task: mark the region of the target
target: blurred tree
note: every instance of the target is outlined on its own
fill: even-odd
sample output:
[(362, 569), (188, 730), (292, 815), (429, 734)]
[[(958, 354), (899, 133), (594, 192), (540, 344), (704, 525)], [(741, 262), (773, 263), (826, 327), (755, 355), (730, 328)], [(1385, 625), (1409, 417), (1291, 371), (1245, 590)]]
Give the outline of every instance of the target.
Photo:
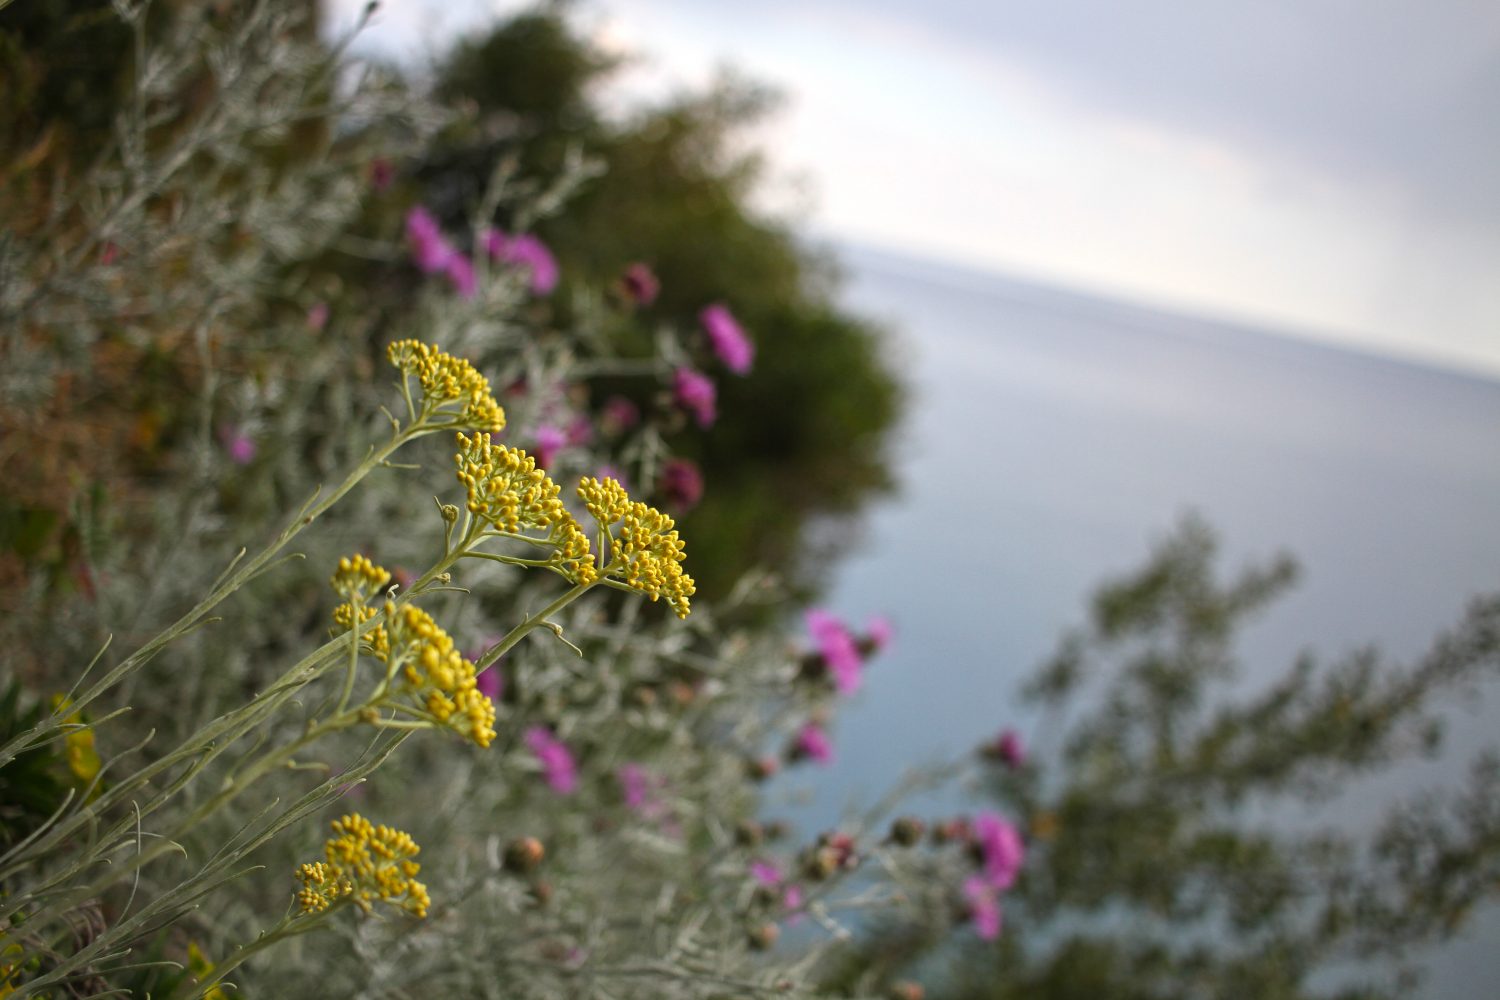
[(1112, 998), (1389, 997), (1410, 995), (1423, 950), (1452, 936), (1475, 907), (1500, 894), (1500, 760), (1487, 754), (1474, 762), (1464, 787), (1432, 791), (1386, 810), (1383, 820), (1349, 820), (1350, 804), (1368, 804), (1368, 787), (1404, 760), (1438, 751), (1437, 697), (1492, 677), (1500, 663), (1500, 597), (1483, 598), (1413, 666), (1398, 666), (1367, 650), (1325, 669), (1307, 655), (1271, 687), (1250, 694), (1236, 683), (1234, 639), (1246, 620), (1290, 585), (1296, 568), (1285, 556), (1222, 583), (1215, 572), (1215, 539), (1200, 522), (1189, 520), (1164, 542), (1142, 569), (1097, 591), (1088, 628), (1070, 636), (1031, 682), (1026, 696), (1043, 709), (1038, 751), (1060, 748), (1055, 757), (1038, 753), (1020, 767), (993, 758), (985, 765), (987, 792), (1027, 833), (1027, 858), (1018, 884), (1000, 898), (1005, 929), (998, 941), (955, 944), (939, 925), (879, 926), (832, 979), (845, 985), (914, 975), (928, 982), (927, 996), (963, 1000)]

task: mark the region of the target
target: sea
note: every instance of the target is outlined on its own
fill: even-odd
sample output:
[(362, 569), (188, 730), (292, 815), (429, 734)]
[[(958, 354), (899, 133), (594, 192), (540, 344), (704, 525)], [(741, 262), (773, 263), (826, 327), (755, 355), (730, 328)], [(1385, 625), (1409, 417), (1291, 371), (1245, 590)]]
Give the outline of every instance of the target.
[[(827, 606), (857, 625), (876, 613), (894, 621), (897, 639), (832, 725), (836, 759), (824, 768), (799, 768), (771, 788), (779, 803), (802, 829), (823, 829), (876, 800), (911, 768), (966, 754), (1004, 726), (1015, 726), (1038, 754), (1057, 753), (1057, 735), (1019, 703), (1019, 685), (1052, 653), (1065, 629), (1083, 623), (1089, 595), (1103, 580), (1131, 571), (1189, 511), (1211, 524), (1221, 540), (1224, 572), (1285, 550), (1301, 564), (1300, 583), (1243, 631), (1241, 691), (1271, 682), (1307, 651), (1326, 663), (1371, 645), (1401, 663), (1419, 656), (1477, 593), (1500, 591), (1500, 380), (1333, 347), (1303, 338), (1175, 313), (845, 244), (836, 250), (847, 275), (841, 304), (886, 328), (888, 351), (908, 385), (910, 404), (890, 457), (899, 488), (867, 509), (827, 591)], [(1403, 766), (1339, 795), (1327, 811), (1331, 824), (1366, 829), (1393, 803), (1461, 779), (1467, 758), (1484, 745), (1500, 745), (1500, 686), (1447, 703), (1447, 747), (1437, 760)], [(1479, 996), (1500, 978), (1500, 912), (1480, 913), (1460, 938), (1434, 953), (1423, 996)], [(963, 796), (951, 790), (923, 800), (928, 807), (962, 809)]]

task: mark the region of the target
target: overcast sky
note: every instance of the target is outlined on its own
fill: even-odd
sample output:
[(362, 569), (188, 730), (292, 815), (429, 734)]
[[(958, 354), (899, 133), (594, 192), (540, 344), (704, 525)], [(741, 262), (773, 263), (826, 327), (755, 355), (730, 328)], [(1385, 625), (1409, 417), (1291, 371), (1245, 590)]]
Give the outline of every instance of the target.
[[(626, 93), (648, 96), (707, 81), (725, 65), (782, 88), (788, 106), (762, 134), (781, 180), (766, 194), (770, 205), (799, 207), (815, 233), (1070, 286), (1237, 319), (1500, 374), (1500, 2), (1488, 0), (1073, 0), (774, 0), (746, 5), (695, 0), (612, 0), (578, 4), (579, 22), (608, 46), (641, 56), (620, 82)], [(365, 48), (419, 60), (462, 31), (525, 5), (503, 0), (385, 0)], [(349, 20), (363, 0), (335, 0), (336, 19)]]

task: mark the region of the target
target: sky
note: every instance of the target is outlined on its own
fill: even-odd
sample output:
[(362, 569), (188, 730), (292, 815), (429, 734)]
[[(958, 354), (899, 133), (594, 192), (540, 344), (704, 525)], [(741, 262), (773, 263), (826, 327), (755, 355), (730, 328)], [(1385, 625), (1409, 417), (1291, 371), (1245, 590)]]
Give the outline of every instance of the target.
[[(851, 242), (1500, 376), (1500, 4), (1489, 0), (1141, 0), (1127, 5), (1110, 0), (768, 0), (750, 5), (687, 0), (589, 0), (571, 5), (582, 29), (631, 61), (615, 83), (615, 101), (647, 100), (708, 83), (727, 67), (780, 89), (786, 104), (753, 138), (768, 151), (774, 174), (761, 199), (767, 210), (796, 215), (811, 236)], [(456, 36), (528, 5), (507, 0), (385, 0), (358, 49), (421, 63)], [(333, 0), (333, 22), (349, 24), (362, 2)]]

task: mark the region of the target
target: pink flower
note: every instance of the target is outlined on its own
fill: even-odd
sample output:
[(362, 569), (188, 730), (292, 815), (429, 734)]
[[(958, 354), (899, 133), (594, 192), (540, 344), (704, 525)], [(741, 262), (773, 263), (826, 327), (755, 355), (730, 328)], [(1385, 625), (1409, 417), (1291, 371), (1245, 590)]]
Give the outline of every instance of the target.
[(533, 726), (526, 731), (524, 738), (526, 743), (541, 764), (546, 781), (553, 790), (560, 794), (570, 794), (577, 788), (576, 764), (568, 748), (554, 737), (548, 729), (542, 726)]
[(616, 395), (609, 398), (603, 406), (600, 417), (601, 429), (610, 434), (621, 433), (634, 427), (640, 421), (640, 412), (636, 404), (626, 397)]
[(1021, 736), (1013, 729), (1007, 728), (1001, 732), (995, 743), (995, 754), (1008, 766), (1013, 769), (1021, 767), (1026, 762), (1027, 754)]
[(493, 664), (477, 675), (476, 680), (476, 686), (478, 690), (493, 702), (498, 702), (502, 697), (504, 686), (502, 674), (497, 664)]
[(676, 369), (674, 376), (674, 398), (678, 406), (693, 414), (700, 427), (706, 428), (712, 425), (716, 418), (716, 393), (714, 384), (707, 376), (686, 367)]
[(444, 236), (435, 217), (423, 206), (415, 206), (408, 212), (405, 225), (407, 239), (412, 249), (414, 263), (425, 275), (447, 270), (450, 259), (456, 252)]
[(881, 652), (888, 648), (893, 640), (894, 634), (894, 628), (890, 620), (883, 616), (873, 616), (866, 624), (866, 635), (875, 652)]
[(322, 330), (326, 326), (330, 313), (330, 308), (326, 302), (317, 302), (307, 310), (305, 320), (306, 326), (310, 331), (317, 332)]
[(796, 738), (794, 749), (796, 755), (810, 758), (820, 763), (831, 763), (833, 759), (832, 745), (825, 731), (815, 723), (810, 722), (803, 727)]
[(537, 465), (544, 469), (550, 468), (557, 452), (561, 450), (567, 443), (567, 437), (564, 431), (552, 425), (540, 425), (536, 433), (536, 440), (533, 450)]
[(550, 293), (555, 287), (560, 276), (557, 263), (549, 248), (539, 239), (531, 234), (511, 236), (498, 229), (490, 228), (483, 236), (484, 246), (491, 259), (527, 270), (530, 275), (530, 284), (533, 294), (544, 295)]
[(570, 421), (566, 430), (566, 440), (568, 445), (575, 446), (581, 446), (589, 444), (593, 438), (593, 427), (586, 415), (580, 414)]
[(634, 810), (641, 810), (646, 806), (650, 798), (650, 789), (646, 770), (636, 763), (628, 763), (617, 769), (617, 778), (620, 784), (623, 798), (626, 806)]
[(987, 884), (997, 890), (1007, 890), (1014, 882), (1024, 861), (1025, 848), (1021, 836), (1014, 826), (994, 812), (981, 812), (974, 817), (973, 829), (983, 860), (983, 878)]
[(661, 473), (658, 488), (670, 506), (675, 508), (678, 513), (693, 508), (701, 499), (705, 488), (700, 468), (693, 462), (687, 459), (675, 458), (664, 463)]
[(983, 940), (994, 940), (999, 936), (1001, 929), (1001, 915), (996, 890), (983, 879), (976, 876), (965, 880), (963, 887), (963, 894), (968, 904), (969, 912), (976, 934)]
[(219, 435), (222, 444), (231, 461), (238, 465), (243, 466), (250, 464), (257, 454), (257, 446), (255, 441), (237, 428), (231, 426), (222, 428)]
[(825, 664), (837, 690), (843, 694), (852, 694), (858, 690), (862, 677), (862, 661), (854, 639), (839, 620), (824, 609), (814, 608), (806, 612), (805, 621), (814, 645)]
[(752, 877), (761, 885), (774, 888), (780, 885), (784, 877), (782, 870), (774, 862), (758, 860), (750, 863), (749, 870)]
[(369, 182), (372, 189), (377, 192), (384, 192), (390, 187), (394, 180), (394, 169), (388, 160), (381, 158), (377, 158), (371, 161), (368, 171)]
[(753, 363), (754, 347), (737, 321), (730, 312), (727, 306), (721, 303), (715, 303), (703, 309), (699, 315), (699, 320), (707, 334), (714, 353), (733, 374), (743, 375), (749, 372)]
[(444, 267), (444, 272), (457, 293), (464, 299), (473, 299), (477, 292), (477, 282), (473, 265), (467, 256), (453, 249), (449, 255)]
[[(788, 910), (798, 910), (803, 904), (803, 892), (798, 884), (790, 884), (785, 888), (782, 901), (784, 907)], [(793, 917), (788, 923), (795, 923), (801, 918)]]
[(628, 298), (638, 305), (643, 306), (650, 305), (656, 298), (660, 289), (659, 280), (645, 263), (636, 262), (628, 266), (622, 276), (621, 283)]

